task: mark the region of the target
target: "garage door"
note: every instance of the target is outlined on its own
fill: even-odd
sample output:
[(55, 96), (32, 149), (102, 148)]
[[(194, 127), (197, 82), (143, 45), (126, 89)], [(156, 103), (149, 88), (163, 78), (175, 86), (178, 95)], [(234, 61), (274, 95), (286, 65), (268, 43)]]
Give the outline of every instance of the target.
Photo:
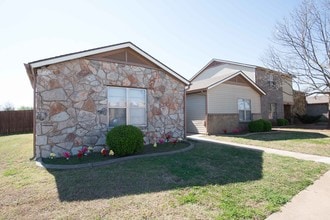
[(190, 133), (203, 133), (203, 134), (207, 133), (205, 125), (206, 105), (206, 96), (202, 94), (187, 94), (186, 104), (187, 114), (187, 132)]

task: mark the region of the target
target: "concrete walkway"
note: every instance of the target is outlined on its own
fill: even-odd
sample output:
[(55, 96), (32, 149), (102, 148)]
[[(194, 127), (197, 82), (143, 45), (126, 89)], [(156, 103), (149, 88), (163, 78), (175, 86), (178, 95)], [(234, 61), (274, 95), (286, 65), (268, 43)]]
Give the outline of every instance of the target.
[[(302, 191), (292, 198), (292, 200), (282, 207), (280, 211), (269, 216), (266, 220), (284, 220), (288, 219), (293, 220), (330, 220), (330, 170), (321, 177), (321, 178), (317, 180), (311, 185)], [(188, 139), (200, 141), (205, 141), (227, 145), (243, 148), (255, 150), (259, 150), (264, 152), (269, 153), (285, 156), (293, 157), (299, 159), (312, 161), (325, 163), (330, 164), (330, 157), (326, 157), (293, 152), (248, 145), (246, 145), (228, 142), (215, 140), (210, 139), (202, 135), (191, 135), (186, 137)]]

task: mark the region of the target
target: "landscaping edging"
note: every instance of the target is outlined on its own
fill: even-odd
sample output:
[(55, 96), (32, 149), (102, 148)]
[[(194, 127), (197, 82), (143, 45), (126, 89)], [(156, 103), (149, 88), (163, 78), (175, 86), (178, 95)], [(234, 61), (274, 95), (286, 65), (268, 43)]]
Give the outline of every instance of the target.
[(194, 148), (194, 144), (191, 142), (187, 141), (189, 144), (189, 146), (185, 148), (178, 150), (166, 152), (158, 153), (147, 154), (137, 155), (130, 156), (113, 159), (111, 159), (104, 161), (90, 163), (86, 163), (70, 165), (50, 164), (46, 164), (42, 162), (41, 158), (37, 159), (36, 161), (36, 165), (40, 167), (42, 167), (46, 169), (54, 169), (63, 170), (70, 169), (91, 168), (96, 167), (103, 166), (124, 161), (135, 159), (150, 157), (161, 156), (170, 155), (185, 152), (191, 150)]

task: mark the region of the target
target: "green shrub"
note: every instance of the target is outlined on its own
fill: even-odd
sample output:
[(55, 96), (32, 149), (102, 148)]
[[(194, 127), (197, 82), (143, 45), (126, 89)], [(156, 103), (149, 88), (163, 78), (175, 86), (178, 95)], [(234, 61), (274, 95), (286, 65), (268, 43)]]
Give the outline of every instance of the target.
[(286, 119), (277, 119), (277, 126), (285, 126), (289, 124), (289, 121)]
[(124, 156), (134, 154), (139, 152), (143, 150), (143, 135), (142, 131), (138, 128), (134, 126), (130, 125), (123, 125), (115, 127), (108, 132), (106, 138), (106, 143), (116, 156)]
[(264, 127), (263, 131), (267, 132), (272, 130), (272, 123), (270, 121), (261, 119), (259, 119), (263, 121)]
[(260, 119), (261, 120), (257, 120), (249, 122), (248, 127), (249, 132), (262, 132), (263, 130), (264, 124), (262, 120)]
[(257, 120), (249, 122), (248, 126), (249, 132), (262, 132), (271, 131), (272, 127), (272, 126), (271, 122), (263, 119), (258, 119), (260, 120)]
[(322, 116), (322, 115), (315, 116), (304, 114), (306, 115), (302, 115), (296, 114), (296, 118), (300, 121), (305, 124), (310, 124), (318, 122)]

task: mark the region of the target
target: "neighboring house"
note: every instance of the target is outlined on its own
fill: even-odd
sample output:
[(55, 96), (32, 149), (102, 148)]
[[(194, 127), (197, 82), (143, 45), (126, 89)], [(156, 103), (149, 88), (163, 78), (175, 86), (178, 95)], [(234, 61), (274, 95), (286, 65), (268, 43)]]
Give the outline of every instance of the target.
[[(227, 73), (221, 74), (214, 76), (208, 76), (207, 78), (195, 79), (191, 85), (187, 92), (187, 132), (194, 133), (202, 133), (213, 134), (231, 132), (235, 130), (239, 131), (241, 129), (246, 127), (248, 122), (254, 119), (261, 119), (261, 108), (260, 97), (266, 93), (260, 88), (245, 74), (241, 71), (232, 72), (228, 71)], [(205, 70), (206, 75), (211, 72), (217, 72), (222, 68), (216, 67)]]
[[(293, 94), (292, 85), (292, 80), (291, 76), (264, 68), (252, 65), (216, 59), (213, 59), (196, 74), (191, 78), (191, 86), (187, 92), (187, 131), (194, 133), (222, 133), (225, 131), (229, 132), (233, 129), (246, 126), (246, 122), (260, 118), (271, 120), (275, 120), (279, 118), (283, 118), (292, 119)], [(243, 91), (243, 84), (235, 85), (228, 81), (226, 86), (225, 91), (217, 91), (223, 96), (212, 100), (209, 96), (209, 93), (205, 93), (205, 88), (208, 88), (208, 83), (218, 82), (221, 77), (225, 78), (233, 76), (238, 73), (243, 77), (246, 83)], [(242, 119), (236, 120), (241, 113), (240, 104), (243, 100), (247, 100), (251, 103), (250, 110), (253, 116)], [(210, 114), (227, 114), (232, 116), (236, 115), (236, 119), (219, 118), (215, 118)], [(195, 93), (197, 85), (207, 85), (199, 95)], [(198, 108), (188, 107), (195, 105), (203, 105), (203, 108)], [(254, 93), (248, 93), (246, 85), (249, 85), (250, 91), (254, 90)], [(191, 104), (196, 101), (198, 104)], [(230, 104), (230, 108), (226, 107)]]
[(329, 103), (329, 96), (325, 95), (319, 95), (317, 96), (310, 96), (306, 97), (306, 103), (307, 101), (306, 110), (306, 114), (309, 115), (315, 116), (322, 115), (322, 119), (325, 120), (329, 119), (329, 117), (328, 113), (330, 108)]
[(138, 126), (144, 133), (144, 139), (146, 143), (152, 143), (163, 137), (167, 132), (171, 132), (174, 137), (183, 138), (185, 134), (185, 88), (190, 82), (130, 42), (119, 44), (68, 54), (25, 64), (26, 70), (34, 90), (34, 108), (35, 112), (34, 129), (34, 153), (36, 158), (49, 156), (50, 152), (61, 154), (65, 151), (69, 151), (74, 147), (83, 145), (104, 146), (107, 131), (116, 125), (127, 124)]

